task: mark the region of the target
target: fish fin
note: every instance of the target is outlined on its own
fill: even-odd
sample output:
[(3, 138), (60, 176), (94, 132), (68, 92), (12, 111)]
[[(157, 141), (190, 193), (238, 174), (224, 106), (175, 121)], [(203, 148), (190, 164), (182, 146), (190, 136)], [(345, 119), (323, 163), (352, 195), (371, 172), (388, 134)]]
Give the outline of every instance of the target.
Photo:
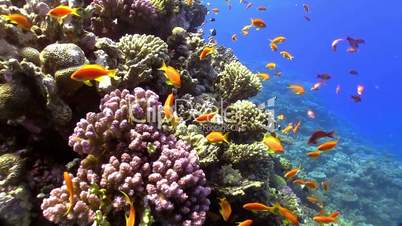
[(94, 85), (90, 82), (92, 81), (86, 80), (82, 82), (84, 83), (84, 84), (91, 87)]
[(104, 81), (104, 79), (108, 76), (101, 76), (99, 77), (94, 79), (95, 81), (100, 82)]
[(224, 139), (223, 137), (224, 142), (228, 143), (229, 145), (228, 137), (229, 139), (229, 132), (228, 132), (224, 134)]
[(61, 17), (56, 17), (56, 19), (60, 25), (63, 25), (65, 16)]
[(163, 63), (161, 67), (158, 69), (164, 71), (167, 67), (167, 66), (163, 60)]
[(118, 70), (119, 69), (113, 69), (108, 71), (108, 75), (115, 80), (118, 80), (118, 78), (116, 74), (117, 74)]
[(334, 138), (335, 136), (335, 131), (331, 131), (328, 135), (329, 137)]
[(81, 16), (77, 11), (80, 9), (78, 8), (73, 8), (72, 13), (70, 14), (80, 17)]
[(167, 85), (174, 86), (174, 85), (171, 81), (167, 79), (165, 82)]

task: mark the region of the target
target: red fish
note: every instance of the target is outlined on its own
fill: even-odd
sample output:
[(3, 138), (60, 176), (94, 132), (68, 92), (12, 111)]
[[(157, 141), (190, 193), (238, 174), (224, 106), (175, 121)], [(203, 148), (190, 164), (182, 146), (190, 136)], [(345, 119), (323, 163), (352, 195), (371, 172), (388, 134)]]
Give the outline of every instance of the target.
[(356, 103), (361, 102), (362, 99), (360, 95), (352, 95), (351, 97), (354, 102)]
[(323, 74), (318, 74), (317, 77), (318, 78), (322, 80), (328, 80), (332, 77), (327, 73), (321, 73)]
[(335, 134), (335, 131), (328, 132), (322, 131), (317, 131), (313, 133), (310, 137), (308, 141), (309, 146), (310, 145), (315, 144), (317, 144), (317, 141), (322, 138), (327, 137), (334, 138)]

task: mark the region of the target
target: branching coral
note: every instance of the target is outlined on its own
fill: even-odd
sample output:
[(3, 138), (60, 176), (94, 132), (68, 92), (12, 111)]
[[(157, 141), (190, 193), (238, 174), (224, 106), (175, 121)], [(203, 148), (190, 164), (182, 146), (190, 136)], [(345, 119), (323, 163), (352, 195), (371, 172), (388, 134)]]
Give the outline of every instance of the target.
[(149, 81), (153, 78), (152, 71), (159, 68), (163, 62), (167, 62), (169, 58), (168, 53), (167, 44), (161, 39), (157, 37), (150, 35), (140, 35), (136, 34), (134, 35), (129, 35), (123, 36), (117, 44), (119, 49), (122, 51), (125, 57), (125, 63), (122, 67), (123, 75), (123, 84), (127, 87), (134, 87), (144, 82)]
[[(67, 224), (73, 222), (84, 225), (95, 220), (97, 211), (101, 211), (106, 217), (109, 213), (121, 211), (125, 206), (124, 196), (120, 192), (125, 192), (134, 199), (134, 203), (151, 207), (153, 214), (160, 221), (167, 225), (202, 225), (205, 219), (209, 204), (207, 197), (211, 191), (206, 185), (206, 180), (203, 171), (199, 168), (197, 155), (188, 145), (172, 136), (167, 136), (156, 128), (149, 117), (149, 113), (154, 113), (161, 107), (156, 94), (151, 91), (146, 91), (141, 88), (136, 88), (132, 94), (127, 90), (116, 90), (107, 95), (101, 100), (100, 113), (88, 113), (86, 119), (82, 119), (77, 125), (69, 143), (75, 151), (82, 155), (91, 154), (83, 161), (73, 181), (77, 191), (75, 198), (73, 211), (67, 217), (63, 216), (68, 207), (68, 197), (65, 185), (52, 191), (51, 196), (43, 201), (42, 208), (46, 218), (57, 223)], [(143, 120), (149, 124), (138, 123)]]
[(224, 71), (218, 74), (218, 80), (215, 87), (225, 102), (230, 103), (234, 102), (238, 100), (245, 99), (253, 96), (257, 94), (262, 87), (260, 79), (248, 69), (238, 61), (234, 61), (225, 66)]

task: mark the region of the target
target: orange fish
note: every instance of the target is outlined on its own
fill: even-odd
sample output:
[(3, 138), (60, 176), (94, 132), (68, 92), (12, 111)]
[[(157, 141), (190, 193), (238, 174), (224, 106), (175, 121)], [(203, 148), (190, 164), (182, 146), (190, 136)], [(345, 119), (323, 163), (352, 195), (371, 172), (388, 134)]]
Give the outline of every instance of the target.
[(287, 51), (281, 51), (280, 53), (282, 57), (286, 58), (284, 59), (293, 60), (294, 58), (294, 56), (290, 53)]
[(252, 25), (258, 29), (256, 30), (263, 28), (267, 27), (266, 26), (266, 24), (262, 19), (256, 18), (255, 19), (251, 19), (251, 25)]
[(238, 37), (237, 38), (237, 34), (233, 34), (231, 37), (232, 41), (237, 41)]
[(116, 75), (117, 71), (117, 69), (111, 70), (106, 69), (104, 66), (97, 64), (86, 64), (77, 69), (71, 76), (71, 79), (79, 81), (81, 81), (85, 84), (89, 86), (92, 86), (91, 80), (95, 80), (99, 82), (103, 81), (107, 76), (108, 76), (114, 79), (117, 79)]
[(327, 192), (329, 191), (329, 182), (327, 181), (323, 181), (322, 183), (321, 181), (321, 186), (324, 191)]
[(319, 88), (322, 84), (322, 82), (318, 82), (314, 84), (311, 88), (311, 90), (315, 90), (314, 91), (319, 89)]
[(323, 224), (335, 223), (336, 222), (336, 218), (335, 217), (327, 216), (314, 216), (313, 219), (315, 221), (318, 223)]
[(266, 73), (258, 73), (257, 76), (258, 77), (264, 80), (268, 80), (270, 77), (270, 75)]
[(340, 215), (340, 211), (338, 210), (334, 212), (329, 215), (331, 217), (336, 217)]
[(317, 158), (321, 155), (321, 151), (313, 151), (312, 152), (308, 152), (305, 154), (313, 159), (316, 159)]
[(268, 8), (264, 6), (260, 6), (256, 8), (260, 11), (266, 11), (267, 9)]
[(270, 43), (270, 47), (272, 51), (277, 51), (278, 49), (278, 48), (277, 44), (273, 43)]
[(272, 63), (268, 63), (264, 66), (270, 70), (274, 70), (276, 68), (276, 64), (271, 62)]
[(71, 175), (67, 172), (64, 172), (63, 177), (64, 175), (64, 179), (67, 189), (68, 194), (69, 192), (69, 207), (66, 212), (65, 215), (69, 214), (73, 208), (74, 202), (74, 188)]
[(219, 8), (213, 8), (212, 10), (215, 14), (219, 13), (220, 9), (219, 11)]
[(275, 37), (275, 38), (271, 40), (271, 43), (278, 44), (282, 43), (286, 41), (286, 38), (283, 36), (279, 36)]
[(284, 177), (287, 178), (291, 178), (295, 176), (300, 172), (300, 168), (294, 168), (290, 170), (284, 174)]
[(293, 133), (296, 134), (300, 128), (301, 126), (301, 121), (299, 121), (294, 125), (293, 129)]
[(200, 60), (204, 60), (208, 55), (212, 54), (215, 50), (215, 48), (214, 47), (210, 47), (206, 46), (201, 52), (199, 56), (199, 57)]
[(217, 143), (224, 142), (229, 143), (228, 140), (229, 133), (224, 134), (221, 132), (213, 131), (208, 134), (206, 138), (207, 138), (207, 140), (211, 143)]
[(238, 226), (248, 226), (252, 225), (253, 221), (251, 220), (246, 220), (244, 221), (240, 222), (239, 221)]
[(19, 27), (29, 30), (32, 26), (32, 22), (25, 16), (21, 14), (16, 13), (17, 14), (15, 14), (4, 15), (0, 16), (7, 20), (14, 24), (15, 24)]
[(164, 104), (163, 109), (164, 114), (167, 119), (172, 119), (173, 115), (174, 115), (173, 110), (174, 100), (174, 96), (172, 92), (171, 94), (169, 94)]
[(364, 90), (364, 86), (362, 85), (358, 85), (357, 88), (357, 92), (359, 96), (363, 95)]
[(241, 29), (243, 30), (241, 30), (243, 35), (246, 36), (249, 34), (249, 30), (251, 29), (251, 25), (246, 25)]
[(199, 115), (199, 116), (194, 119), (195, 122), (205, 122), (209, 121), (215, 117), (216, 113), (217, 112), (212, 112), (214, 113), (208, 113)]
[(219, 205), (220, 207), (219, 211), (222, 216), (224, 220), (224, 221), (228, 221), (232, 212), (231, 206), (230, 204), (225, 197), (219, 199)]
[(128, 203), (130, 207), (129, 213), (128, 217), (127, 215), (125, 216), (126, 222), (126, 226), (134, 226), (135, 224), (135, 217), (136, 219), (135, 209), (132, 201), (127, 194), (121, 191), (121, 192), (124, 196), (126, 201), (126, 203)]
[(321, 200), (316, 196), (314, 195), (310, 195), (306, 198), (310, 203), (314, 204), (319, 205), (321, 206), (322, 204)]
[(317, 150), (324, 151), (325, 151), (329, 150), (333, 148), (337, 145), (337, 141), (328, 141), (322, 144), (317, 147)]
[(64, 5), (60, 5), (50, 10), (47, 15), (53, 17), (57, 18), (59, 21), (60, 22), (67, 16), (71, 14), (71, 15), (80, 16), (77, 12), (78, 10), (78, 8), (72, 8), (68, 6)]
[(180, 88), (181, 86), (181, 82), (180, 73), (174, 68), (170, 66), (167, 66), (164, 62), (163, 65), (159, 70), (164, 71), (164, 74), (167, 80), (166, 83), (169, 85), (171, 85), (177, 88)]
[(303, 179), (297, 179), (295, 180), (291, 183), (298, 185), (302, 185), (304, 188), (305, 182)]
[(293, 123), (288, 123), (288, 125), (283, 129), (280, 131), (284, 134), (288, 134), (293, 128)]
[(305, 181), (305, 186), (311, 189), (317, 189), (318, 187), (318, 186), (317, 182), (316, 182), (312, 180), (309, 180)]
[(279, 214), (283, 217), (288, 221), (294, 225), (299, 225), (299, 223), (298, 216), (294, 214), (289, 210), (281, 206), (278, 203), (273, 206), (279, 209)]
[(277, 138), (271, 135), (265, 135), (262, 142), (271, 150), (275, 153), (283, 153), (284, 151), (284, 149), (282, 145), (280, 140)]
[(243, 208), (247, 210), (254, 211), (271, 211), (272, 207), (270, 207), (261, 203), (247, 203), (243, 205)]
[(296, 84), (292, 84), (287, 87), (290, 88), (293, 92), (294, 93), (297, 95), (301, 95), (305, 93), (305, 90), (303, 86), (301, 85)]

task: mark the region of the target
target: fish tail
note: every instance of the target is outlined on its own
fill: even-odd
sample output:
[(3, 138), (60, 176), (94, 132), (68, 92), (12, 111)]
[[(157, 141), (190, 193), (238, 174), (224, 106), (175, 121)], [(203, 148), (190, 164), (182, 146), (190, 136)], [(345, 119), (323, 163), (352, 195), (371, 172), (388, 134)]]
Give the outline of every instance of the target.
[(81, 16), (78, 12), (79, 8), (74, 8), (73, 7), (72, 12), (71, 14), (79, 17)]
[(329, 133), (328, 136), (332, 138), (336, 137), (335, 136), (335, 131), (333, 131)]
[(163, 61), (162, 66), (158, 69), (161, 70), (165, 70), (167, 68), (167, 64), (166, 66), (165, 61)]
[(118, 71), (118, 69), (113, 69), (108, 71), (108, 75), (115, 80), (118, 80), (118, 77), (116, 75)]
[(225, 133), (223, 138), (224, 142), (229, 143), (228, 139), (229, 137), (229, 132)]

